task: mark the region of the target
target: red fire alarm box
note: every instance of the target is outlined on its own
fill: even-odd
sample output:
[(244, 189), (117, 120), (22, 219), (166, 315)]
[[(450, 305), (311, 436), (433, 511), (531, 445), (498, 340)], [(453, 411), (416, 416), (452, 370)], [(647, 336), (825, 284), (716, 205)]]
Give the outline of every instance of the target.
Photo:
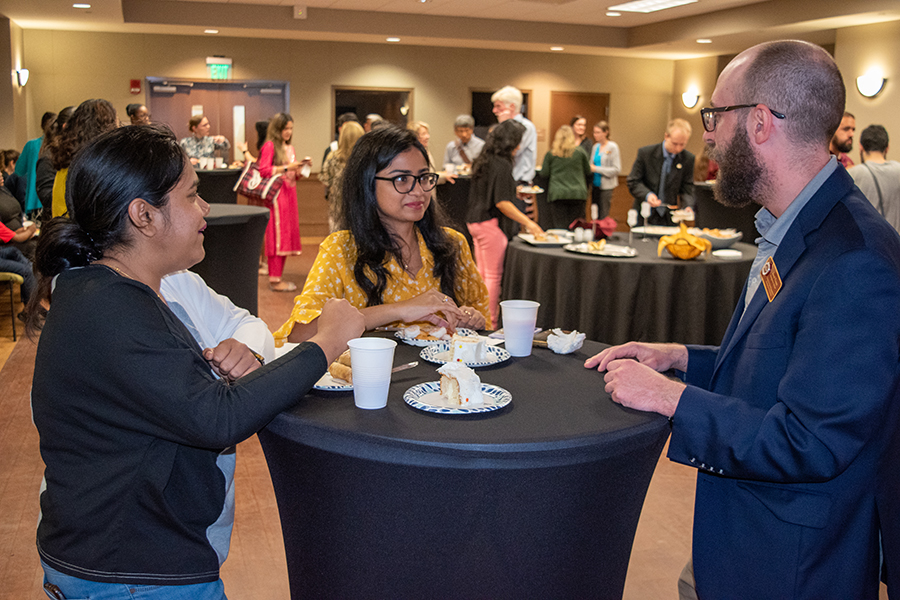
[(130, 82), (130, 94), (141, 94), (141, 80), (137, 79), (131, 79)]

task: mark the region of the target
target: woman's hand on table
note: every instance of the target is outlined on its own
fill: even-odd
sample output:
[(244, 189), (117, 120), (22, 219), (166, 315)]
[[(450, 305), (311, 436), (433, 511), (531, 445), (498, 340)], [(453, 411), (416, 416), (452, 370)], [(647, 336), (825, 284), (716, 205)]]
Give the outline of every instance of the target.
[(460, 322), (468, 318), (452, 299), (438, 290), (432, 289), (411, 299), (395, 304), (396, 308), (401, 309), (401, 315), (399, 319), (405, 322), (426, 321), (438, 326), (447, 328), (453, 331)]
[(323, 351), (329, 364), (338, 358), (341, 353), (347, 349), (347, 342), (362, 335), (366, 327), (365, 319), (361, 312), (344, 299), (329, 299), (325, 303), (319, 316), (316, 320), (316, 333), (308, 340), (317, 344)]
[(213, 371), (226, 381), (233, 381), (257, 369), (261, 366), (254, 353), (244, 344), (232, 338), (223, 341), (214, 348), (207, 348), (203, 350), (203, 355), (210, 365)]
[(483, 330), (486, 324), (486, 320), (483, 314), (473, 307), (468, 306), (464, 306), (459, 308), (463, 314), (463, 319), (457, 322), (457, 326), (472, 329), (478, 331)]

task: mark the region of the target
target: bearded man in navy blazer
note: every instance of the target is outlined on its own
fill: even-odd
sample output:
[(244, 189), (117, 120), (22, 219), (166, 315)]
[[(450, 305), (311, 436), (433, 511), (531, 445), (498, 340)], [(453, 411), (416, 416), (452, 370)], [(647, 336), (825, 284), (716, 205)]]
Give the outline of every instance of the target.
[[(681, 207), (693, 210), (694, 202), (693, 174), (695, 158), (693, 154), (685, 149), (692, 132), (691, 124), (682, 119), (674, 119), (668, 123), (662, 143), (639, 148), (637, 157), (627, 178), (627, 186), (634, 198), (633, 207), (641, 215), (641, 204), (646, 201), (652, 209), (647, 221), (651, 225), (672, 225), (670, 206), (679, 206), (679, 196)], [(644, 225), (643, 216), (639, 216), (639, 224)]]
[[(630, 343), (605, 350), (584, 364), (605, 372), (606, 389), (614, 400), (626, 406), (670, 416), (672, 429), (668, 458), (698, 468), (692, 557), (678, 585), (684, 596), (705, 599), (877, 599), (879, 594), (879, 529), (884, 535), (884, 554), (889, 592), (897, 574), (898, 482), (898, 390), (900, 355), (900, 238), (869, 203), (827, 147), (842, 118), (845, 95), (841, 74), (831, 57), (819, 47), (798, 40), (761, 44), (738, 55), (721, 73), (709, 107), (701, 111), (710, 156), (720, 163), (716, 199), (728, 205), (762, 204), (756, 218), (761, 240), (745, 291), (720, 347)], [(681, 588), (693, 579), (695, 590)], [(681, 379), (663, 375), (673, 369)]]

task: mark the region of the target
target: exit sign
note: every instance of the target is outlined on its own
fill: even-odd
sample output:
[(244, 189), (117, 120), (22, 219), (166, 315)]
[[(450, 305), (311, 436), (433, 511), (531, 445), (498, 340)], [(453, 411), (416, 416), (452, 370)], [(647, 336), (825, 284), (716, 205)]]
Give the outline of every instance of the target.
[(211, 79), (217, 79), (221, 80), (228, 79), (229, 73), (230, 65), (222, 64), (215, 64), (211, 65), (208, 65), (209, 70)]

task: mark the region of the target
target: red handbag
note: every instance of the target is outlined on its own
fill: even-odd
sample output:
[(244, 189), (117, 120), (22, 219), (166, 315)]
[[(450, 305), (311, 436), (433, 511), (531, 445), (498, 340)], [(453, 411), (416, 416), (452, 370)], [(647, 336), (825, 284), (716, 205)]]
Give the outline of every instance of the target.
[(267, 178), (261, 176), (257, 162), (248, 162), (233, 190), (242, 194), (249, 198), (260, 202), (267, 206), (271, 206), (280, 191), (283, 184), (282, 174), (275, 174)]

